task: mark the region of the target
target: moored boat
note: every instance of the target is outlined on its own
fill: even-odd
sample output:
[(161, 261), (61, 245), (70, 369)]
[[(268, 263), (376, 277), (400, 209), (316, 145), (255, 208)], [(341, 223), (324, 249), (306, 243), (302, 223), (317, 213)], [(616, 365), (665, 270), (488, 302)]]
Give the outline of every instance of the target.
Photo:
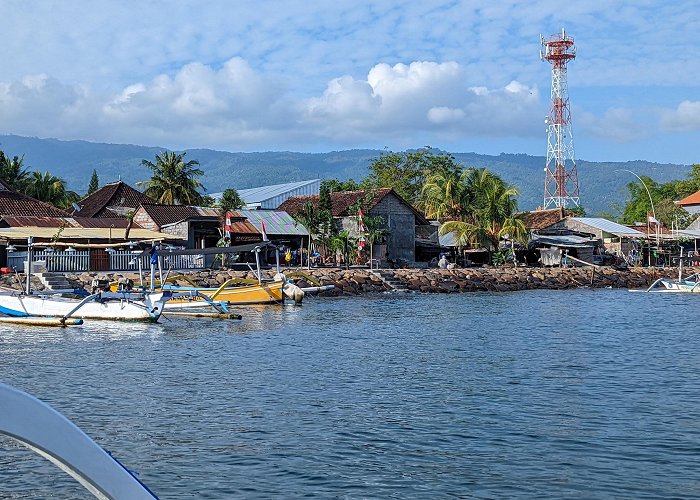
[[(235, 286), (231, 285), (232, 280), (227, 281), (217, 288), (209, 287), (199, 287), (186, 277), (179, 277), (190, 283), (186, 285), (172, 284), (164, 284), (161, 290), (175, 292), (195, 292), (216, 301), (226, 302), (231, 305), (268, 304), (281, 303), (284, 299), (284, 288), (286, 284), (285, 280), (264, 281), (260, 283)], [(167, 310), (203, 305), (208, 305), (203, 297), (196, 295), (184, 295), (173, 298), (167, 305)]]
[(696, 273), (684, 278), (675, 279), (669, 278), (658, 278), (650, 287), (646, 289), (646, 292), (653, 292), (657, 293), (661, 292), (670, 293), (700, 293), (700, 273)]
[(37, 317), (60, 318), (64, 320), (71, 318), (117, 320), (150, 321), (156, 322), (163, 312), (165, 305), (172, 295), (171, 291), (147, 293), (121, 293), (99, 292), (79, 299), (63, 297), (56, 294), (40, 294), (17, 292), (0, 294), (0, 312), (13, 317)]

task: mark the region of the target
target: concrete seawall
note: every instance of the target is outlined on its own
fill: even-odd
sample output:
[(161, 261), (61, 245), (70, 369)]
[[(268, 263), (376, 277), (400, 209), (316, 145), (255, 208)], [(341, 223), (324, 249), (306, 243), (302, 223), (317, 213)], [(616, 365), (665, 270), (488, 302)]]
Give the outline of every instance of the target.
[[(604, 287), (645, 289), (659, 277), (677, 277), (677, 269), (635, 268), (620, 270), (606, 267), (596, 268), (550, 268), (503, 267), (499, 268), (471, 268), (446, 270), (436, 269), (415, 269), (381, 270), (381, 276), (366, 269), (343, 270), (330, 268), (314, 268), (309, 271), (290, 269), (283, 270), (288, 276), (297, 280), (300, 286), (309, 286), (333, 284), (336, 289), (322, 293), (329, 296), (350, 295), (388, 291), (396, 287), (418, 292), (433, 293), (456, 293), (478, 291), (511, 291), (531, 289), (568, 289), (584, 287), (603, 288)], [(252, 272), (234, 271), (215, 271), (205, 270), (186, 273), (190, 278), (200, 286), (217, 287), (230, 278), (254, 279)], [(88, 289), (96, 273), (67, 274), (67, 278), (72, 287)], [(3, 276), (2, 281), (5, 286), (20, 288), (14, 276)], [(101, 279), (116, 280), (119, 274), (97, 273)], [(43, 288), (39, 281), (34, 279), (34, 288), (39, 290)], [(138, 275), (121, 273), (137, 279)], [(693, 269), (686, 269), (686, 273), (692, 273)], [(268, 272), (267, 276), (272, 278), (273, 272)]]

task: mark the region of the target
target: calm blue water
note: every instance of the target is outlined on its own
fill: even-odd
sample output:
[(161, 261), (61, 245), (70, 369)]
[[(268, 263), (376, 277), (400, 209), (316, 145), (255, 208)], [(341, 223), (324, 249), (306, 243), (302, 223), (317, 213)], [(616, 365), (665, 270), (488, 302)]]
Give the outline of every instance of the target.
[[(0, 381), (16, 386), (52, 404), (123, 462), (162, 498), (290, 498), (303, 496), (345, 498), (621, 498), (700, 497), (700, 343), (696, 318), (700, 297), (674, 294), (635, 294), (615, 289), (452, 295), (381, 295), (376, 297), (308, 299), (303, 306), (246, 308), (243, 321), (175, 320), (149, 326), (100, 322), (67, 329), (0, 328)], [(79, 485), (52, 465), (6, 438), (0, 439), (0, 498), (90, 498)]]

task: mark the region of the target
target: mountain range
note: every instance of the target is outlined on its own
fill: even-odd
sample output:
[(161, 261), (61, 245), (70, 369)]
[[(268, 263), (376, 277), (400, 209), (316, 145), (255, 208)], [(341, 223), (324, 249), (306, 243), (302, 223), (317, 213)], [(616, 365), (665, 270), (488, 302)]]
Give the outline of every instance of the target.
[[(320, 153), (277, 152), (229, 152), (206, 149), (187, 149), (186, 159), (197, 159), (205, 175), (202, 181), (208, 193), (220, 192), (229, 187), (241, 189), (319, 178), (354, 179), (358, 181), (366, 176), (371, 162), (381, 154), (383, 150), (361, 149)], [(101, 185), (120, 179), (131, 185), (150, 178), (150, 171), (141, 165), (142, 159), (152, 160), (167, 148), (132, 145), (95, 143), (77, 140), (69, 141), (12, 135), (0, 135), (0, 149), (8, 156), (24, 156), (24, 165), (31, 170), (47, 171), (66, 180), (69, 188), (82, 194), (86, 192), (93, 169), (97, 171)], [(627, 196), (627, 184), (637, 180), (631, 172), (648, 176), (658, 182), (685, 178), (691, 169), (689, 165), (655, 163), (642, 160), (623, 162), (595, 162), (577, 160), (581, 202), (590, 216), (608, 212), (616, 217)], [(520, 210), (530, 210), (542, 205), (545, 160), (543, 156), (502, 153), (496, 156), (473, 153), (451, 153), (457, 162), (468, 167), (485, 167), (500, 175), (505, 181), (518, 187), (521, 193), (518, 200)]]

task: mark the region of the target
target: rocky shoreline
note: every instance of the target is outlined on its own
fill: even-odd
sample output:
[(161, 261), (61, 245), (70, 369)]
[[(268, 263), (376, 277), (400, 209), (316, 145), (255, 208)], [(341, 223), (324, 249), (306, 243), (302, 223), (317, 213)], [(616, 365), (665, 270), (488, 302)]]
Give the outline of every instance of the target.
[[(306, 287), (333, 284), (336, 288), (321, 293), (327, 296), (356, 295), (389, 291), (396, 289), (428, 293), (456, 293), (482, 291), (512, 291), (534, 289), (571, 289), (584, 287), (601, 288), (644, 289), (661, 277), (677, 277), (677, 269), (637, 268), (618, 270), (609, 267), (587, 268), (483, 267), (458, 269), (404, 269), (371, 271), (367, 269), (356, 269), (344, 270), (335, 268), (289, 269), (284, 270), (288, 277), (296, 280), (299, 286)], [(187, 272), (187, 276), (200, 286), (217, 287), (230, 278), (256, 279), (252, 272), (238, 271), (204, 270)], [(72, 274), (64, 273), (71, 287), (89, 289), (95, 276), (102, 280), (116, 280), (121, 274), (89, 273)], [(18, 278), (23, 281), (24, 275), (4, 275), (1, 280), (3, 286), (20, 289)], [(45, 287), (36, 276), (32, 281), (33, 288), (40, 291)], [(122, 273), (122, 275), (137, 279), (138, 275)], [(271, 278), (274, 273), (270, 271), (266, 275)]]

